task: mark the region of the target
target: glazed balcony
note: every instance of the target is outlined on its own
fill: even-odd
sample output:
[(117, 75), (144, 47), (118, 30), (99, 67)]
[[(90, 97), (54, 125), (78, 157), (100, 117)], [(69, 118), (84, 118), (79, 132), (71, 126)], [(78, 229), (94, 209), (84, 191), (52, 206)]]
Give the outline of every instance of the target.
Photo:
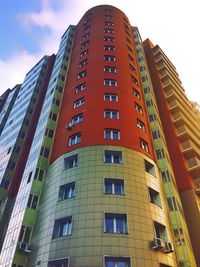
[(200, 176), (200, 161), (197, 157), (193, 157), (195, 158), (192, 158), (187, 161), (188, 167), (188, 172), (195, 178), (199, 178)]

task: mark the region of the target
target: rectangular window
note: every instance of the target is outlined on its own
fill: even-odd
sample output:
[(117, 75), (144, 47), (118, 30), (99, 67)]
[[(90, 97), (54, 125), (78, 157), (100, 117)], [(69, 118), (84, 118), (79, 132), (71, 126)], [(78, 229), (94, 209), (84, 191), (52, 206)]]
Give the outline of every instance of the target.
[(159, 159), (165, 158), (165, 154), (163, 149), (158, 149), (154, 152), (156, 152), (156, 156), (158, 160)]
[(78, 166), (78, 154), (77, 154), (70, 156), (64, 159), (64, 170), (67, 170), (75, 167)]
[(128, 59), (133, 62), (134, 62), (134, 58), (129, 54), (128, 55)]
[(149, 191), (149, 201), (154, 204), (158, 206), (158, 207), (162, 207), (161, 205), (161, 201), (159, 192), (158, 192), (155, 190), (149, 187), (148, 189)]
[(137, 127), (141, 129), (141, 130), (145, 132), (146, 130), (145, 129), (145, 125), (141, 120), (137, 119)]
[(159, 223), (154, 221), (154, 225), (155, 237), (164, 240), (162, 241), (167, 241), (167, 237), (166, 228), (165, 226)]
[(104, 82), (104, 86), (117, 87), (117, 81), (112, 79), (105, 79)]
[(147, 88), (144, 88), (144, 93), (146, 94), (150, 92), (150, 88), (149, 87), (145, 87)]
[(105, 30), (104, 28), (104, 33), (112, 33), (113, 34), (115, 32), (113, 31), (115, 30), (106, 28)]
[(81, 135), (82, 134), (78, 133), (76, 134), (75, 134), (69, 137), (69, 146), (71, 146), (77, 144), (81, 142)]
[(156, 121), (157, 119), (155, 114), (150, 114), (149, 117), (150, 122)]
[[(143, 57), (139, 57), (138, 60), (138, 62), (142, 62), (143, 61)], [(135, 42), (135, 44), (136, 44), (136, 43)], [(138, 42), (138, 44), (139, 44), (139, 43)]]
[(62, 218), (55, 221), (54, 226), (53, 234), (53, 238), (64, 237), (62, 236), (67, 236), (71, 235), (72, 231), (72, 216), (67, 217), (63, 218)]
[(142, 149), (148, 152), (149, 152), (149, 147), (147, 142), (141, 138), (140, 139), (140, 145)]
[(134, 84), (138, 85), (138, 81), (135, 77), (131, 75), (131, 80)]
[(115, 94), (104, 94), (104, 99), (105, 101), (116, 102), (118, 101), (118, 96)]
[(42, 156), (46, 158), (48, 158), (50, 151), (48, 148), (42, 146), (40, 153), (40, 156)]
[(143, 114), (143, 111), (141, 106), (135, 102), (135, 108), (139, 113)]
[(45, 132), (45, 136), (50, 137), (48, 138), (53, 138), (54, 131), (52, 129), (46, 128)]
[(86, 76), (87, 74), (87, 70), (85, 70), (81, 72), (77, 75), (77, 79), (80, 79)]
[(82, 36), (82, 40), (84, 40), (88, 38), (89, 38), (89, 33), (87, 33)]
[(38, 196), (31, 194), (30, 193), (28, 202), (27, 207), (34, 209), (36, 209), (38, 201)]
[(104, 55), (104, 60), (107, 61), (112, 61), (112, 62), (116, 61), (116, 57), (112, 55)]
[(84, 60), (79, 63), (79, 68), (84, 66), (88, 64), (88, 59), (86, 59)]
[(104, 48), (104, 50), (109, 51), (115, 51), (115, 49), (116, 51), (115, 46), (105, 45)]
[(170, 211), (177, 211), (178, 210), (177, 205), (177, 204), (176, 200), (174, 196), (170, 197), (167, 197), (167, 201), (168, 205)]
[[(140, 67), (140, 72), (144, 71), (145, 69), (145, 67), (143, 66)], [(138, 50), (139, 50), (139, 49), (138, 48)]]
[(109, 66), (105, 66), (104, 68), (104, 72), (116, 73), (116, 67)]
[(119, 119), (119, 112), (116, 110), (104, 110), (104, 118), (111, 119)]
[(136, 73), (136, 69), (132, 66), (134, 65), (129, 64), (129, 69), (135, 73)]
[(114, 26), (114, 23), (113, 22), (105, 21), (104, 24), (106, 26)]
[(105, 129), (104, 132), (104, 137), (105, 139), (114, 140), (120, 140), (120, 131), (116, 129)]
[(144, 160), (145, 167), (145, 171), (151, 175), (155, 177), (156, 177), (156, 175), (155, 166), (153, 164), (146, 160)]
[(128, 233), (127, 220), (127, 214), (121, 214), (109, 213), (105, 213), (105, 232), (107, 233), (111, 233), (124, 234)]
[(31, 228), (27, 226), (22, 225), (20, 233), (19, 240), (17, 241), (22, 242), (29, 243), (30, 236), (31, 232)]
[(80, 53), (80, 57), (82, 57), (88, 54), (89, 50), (87, 49), (85, 50)]
[(105, 267), (131, 267), (131, 265), (130, 258), (128, 257), (111, 257), (106, 256), (105, 259)]
[(85, 88), (86, 90), (86, 85), (87, 84), (83, 83), (77, 86), (76, 87), (76, 91), (75, 89), (76, 93), (83, 91)]
[(128, 45), (127, 44), (127, 48), (132, 54), (133, 52), (132, 48)]
[(164, 171), (161, 172), (163, 182), (166, 183), (166, 182), (170, 182), (171, 180), (170, 174), (168, 170)]
[(135, 89), (133, 89), (133, 95), (137, 97), (137, 98), (141, 98), (140, 93)]
[(153, 106), (153, 102), (151, 98), (150, 100), (147, 100), (146, 103), (147, 107), (149, 107)]
[(152, 133), (153, 139), (155, 139), (160, 138), (160, 134), (159, 130), (153, 130)]
[(73, 182), (71, 183), (65, 184), (61, 186), (60, 185), (59, 191), (59, 195), (58, 197), (59, 201), (64, 201), (62, 200), (69, 199), (75, 197), (75, 182)]
[(85, 41), (87, 42), (82, 43), (81, 48), (84, 48), (89, 45), (89, 41)]
[(79, 123), (83, 121), (83, 113), (82, 113), (80, 114), (79, 114), (73, 117), (71, 122), (72, 122), (73, 125)]
[(84, 98), (81, 98), (75, 101), (74, 102), (74, 108), (76, 108), (84, 104), (85, 102)]
[(121, 164), (122, 162), (122, 153), (123, 152), (119, 151), (105, 150), (104, 153), (104, 162), (107, 163), (112, 163)]
[(114, 37), (106, 36), (104, 37), (104, 41), (114, 42)]
[(124, 195), (124, 180), (122, 179), (106, 178), (105, 177), (104, 184), (105, 194), (120, 195)]
[(148, 80), (147, 76), (143, 76), (145, 77), (142, 77), (142, 82), (144, 82)]
[(69, 258), (63, 258), (65, 259), (61, 258), (63, 259), (50, 260), (48, 263), (48, 267), (69, 267)]
[(105, 15), (104, 18), (107, 19), (113, 19), (113, 16), (111, 15)]

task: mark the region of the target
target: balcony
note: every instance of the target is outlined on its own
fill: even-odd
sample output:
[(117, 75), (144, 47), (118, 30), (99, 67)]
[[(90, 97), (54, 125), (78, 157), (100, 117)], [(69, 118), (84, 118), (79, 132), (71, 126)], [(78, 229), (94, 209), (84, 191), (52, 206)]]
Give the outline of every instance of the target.
[(200, 176), (200, 161), (197, 157), (193, 157), (195, 158), (192, 158), (187, 161), (188, 167), (188, 172), (195, 178), (199, 178)]
[(169, 91), (166, 91), (165, 96), (167, 100), (171, 99), (172, 97), (174, 100), (175, 97), (174, 92), (171, 88)]
[(185, 157), (189, 159), (194, 158), (194, 157), (199, 155), (200, 152), (198, 147), (190, 140), (188, 140), (182, 143), (181, 144), (181, 150)]
[(184, 120), (181, 112), (178, 112), (172, 115), (172, 121), (175, 125), (175, 126), (179, 128), (180, 126), (184, 124)]

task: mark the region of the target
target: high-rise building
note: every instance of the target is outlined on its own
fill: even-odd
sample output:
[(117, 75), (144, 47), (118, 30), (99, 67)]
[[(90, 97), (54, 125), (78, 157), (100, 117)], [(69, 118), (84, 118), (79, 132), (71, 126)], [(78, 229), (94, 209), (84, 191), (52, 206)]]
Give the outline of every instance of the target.
[(148, 40), (142, 42), (138, 28), (131, 26), (127, 17), (123, 12), (113, 6), (101, 5), (87, 11), (76, 26), (70, 26), (62, 36), (57, 55), (46, 56), (27, 74), (23, 83), (4, 93), (0, 100), (0, 146), (1, 150), (0, 189), (0, 267), (173, 267), (183, 266), (192, 267), (199, 266), (199, 245), (198, 232), (200, 225), (198, 181), (200, 177), (199, 133), (196, 124), (199, 120), (198, 104), (192, 103), (187, 99), (175, 68), (161, 49)]

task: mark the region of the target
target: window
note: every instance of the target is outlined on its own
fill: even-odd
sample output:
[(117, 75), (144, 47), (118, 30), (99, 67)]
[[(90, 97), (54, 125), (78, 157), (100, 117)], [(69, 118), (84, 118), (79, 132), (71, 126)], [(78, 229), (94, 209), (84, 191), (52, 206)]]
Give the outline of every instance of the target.
[(86, 85), (87, 84), (83, 83), (77, 86), (76, 87), (76, 91), (75, 89), (76, 93), (83, 91), (85, 88), (86, 90)]
[(85, 66), (87, 63), (88, 65), (88, 59), (86, 59), (82, 61), (79, 63), (79, 68)]
[(78, 133), (76, 134), (75, 134), (69, 137), (69, 146), (71, 146), (77, 144), (81, 142), (81, 135), (82, 134)]
[(145, 167), (145, 171), (151, 175), (155, 177), (156, 177), (155, 166), (153, 164), (146, 160), (144, 160)]
[(130, 258), (128, 257), (111, 257), (106, 256), (105, 259), (105, 267), (131, 267)]
[(84, 48), (89, 45), (89, 41), (85, 41), (87, 42), (82, 43), (81, 48)]
[(116, 110), (105, 110), (104, 113), (104, 118), (111, 119), (119, 119), (119, 112)]
[(125, 32), (130, 38), (131, 36), (128, 30), (126, 29), (125, 28)]
[[(37, 180), (42, 181), (44, 176), (45, 171), (41, 169), (37, 168), (36, 167), (35, 176), (34, 174), (34, 179)], [(31, 171), (29, 174), (28, 180), (31, 179), (32, 173)]]
[(89, 33), (87, 33), (82, 36), (82, 40), (84, 40), (88, 38), (89, 38)]
[(122, 195), (124, 195), (124, 180), (122, 179), (106, 178), (105, 177), (104, 184), (105, 194)]
[(81, 72), (77, 75), (77, 79), (79, 79), (85, 77), (87, 74), (87, 70), (85, 70)]
[(104, 18), (107, 19), (113, 19), (113, 16), (111, 15), (105, 15)]
[[(145, 67), (143, 66), (141, 66), (140, 69), (141, 72), (145, 70)], [(138, 48), (138, 50), (139, 50), (139, 49)]]
[(52, 112), (50, 112), (49, 118), (53, 120), (54, 121), (56, 121), (57, 117), (57, 114), (56, 114)]
[(111, 66), (105, 66), (104, 68), (104, 72), (116, 73), (116, 68)]
[(59, 192), (59, 197), (58, 195), (59, 201), (64, 201), (62, 200), (69, 199), (75, 197), (75, 182), (70, 183), (66, 184), (65, 184), (61, 186), (60, 185)]
[(118, 96), (115, 94), (104, 94), (104, 100), (106, 101), (117, 102), (118, 100)]
[(74, 108), (76, 108), (84, 104), (85, 102), (84, 98), (81, 98), (75, 101), (74, 102)]
[(105, 87), (106, 86), (115, 87), (117, 86), (117, 81), (112, 79), (105, 79), (104, 82)]
[(49, 136), (47, 137), (52, 138), (54, 133), (54, 131), (52, 129), (46, 128), (45, 132), (45, 136)]
[(142, 108), (139, 104), (135, 103), (135, 108), (139, 113), (143, 114), (143, 112)]
[(63, 259), (50, 260), (48, 263), (48, 267), (68, 267), (69, 265), (69, 258), (61, 258)]
[(154, 152), (156, 152), (156, 156), (158, 160), (159, 159), (165, 158), (165, 154), (163, 149), (158, 149)]
[(158, 192), (153, 189), (149, 187), (148, 189), (149, 193), (149, 201), (154, 204), (158, 206), (159, 207), (161, 207), (161, 201), (159, 192)]
[(104, 37), (104, 41), (114, 42), (114, 37), (106, 36)]
[(163, 225), (159, 223), (154, 221), (154, 227), (155, 237), (158, 238), (162, 239), (163, 241), (167, 241), (166, 227)]
[(155, 114), (150, 114), (149, 117), (150, 122), (156, 121), (157, 119)]
[(146, 103), (147, 107), (153, 106), (153, 102), (151, 98), (150, 100), (147, 100)]
[(134, 58), (129, 54), (128, 55), (128, 59), (133, 62), (134, 62)]
[(149, 152), (149, 148), (148, 143), (144, 140), (140, 138), (140, 145), (142, 149), (148, 152)]
[(131, 43), (131, 42), (129, 38), (127, 37), (126, 36), (126, 40), (130, 45)]
[(140, 93), (135, 89), (133, 89), (133, 95), (137, 97), (137, 98), (141, 98), (140, 95)]
[(48, 148), (42, 146), (40, 153), (40, 156), (42, 156), (46, 158), (48, 158), (50, 151)]
[(170, 211), (177, 211), (178, 210), (177, 205), (177, 204), (176, 200), (174, 196), (170, 197), (167, 197), (167, 201), (168, 205)]
[(152, 133), (153, 139), (155, 139), (160, 138), (160, 134), (159, 130), (153, 130)]
[(127, 223), (127, 214), (121, 214), (109, 213), (105, 213), (105, 232), (108, 233), (126, 234), (128, 232)]
[(80, 114), (79, 114), (73, 117), (72, 119), (72, 123), (73, 125), (79, 123), (83, 121), (83, 113), (82, 113)]
[(64, 159), (64, 169), (67, 170), (71, 168), (73, 168), (77, 166), (78, 166), (78, 154), (77, 154), (70, 156)]
[(72, 231), (72, 216), (68, 217), (67, 217), (56, 220), (54, 224), (53, 237), (53, 238), (64, 237), (62, 236), (67, 236), (71, 235)]
[(120, 140), (120, 131), (116, 129), (105, 129), (104, 132), (104, 137), (105, 139), (114, 140)]
[(80, 53), (80, 57), (82, 57), (86, 55), (87, 55), (89, 50), (87, 49), (85, 50)]
[(163, 182), (166, 183), (166, 182), (170, 182), (171, 180), (170, 174), (168, 170), (164, 171), (161, 172)]
[(111, 51), (115, 51), (115, 46), (113, 46), (105, 45), (104, 48), (104, 50)]
[(112, 13), (112, 10), (110, 9), (106, 9), (105, 12), (108, 13)]
[(108, 21), (104, 22), (104, 25), (107, 26), (114, 26), (114, 23), (113, 22), (109, 22)]
[(27, 226), (22, 225), (20, 233), (18, 242), (22, 242), (29, 243), (30, 236), (31, 232), (31, 228)]
[(145, 125), (141, 120), (137, 119), (137, 127), (141, 129), (141, 130), (145, 132)]
[(174, 234), (175, 240), (176, 245), (179, 246), (185, 243), (184, 234), (183, 233), (183, 229), (182, 228), (178, 228), (173, 230)]
[(31, 194), (30, 194), (28, 202), (27, 207), (34, 209), (36, 209), (38, 201), (38, 196)]
[(112, 61), (112, 62), (116, 61), (116, 57), (111, 55), (104, 55), (104, 60), (107, 61)]
[(145, 87), (147, 88), (144, 88), (144, 93), (146, 94), (150, 92), (150, 88), (149, 87)]
[(118, 164), (122, 163), (122, 153), (123, 152), (119, 151), (105, 150), (104, 153), (104, 162), (107, 163), (114, 163)]
[(132, 48), (128, 45), (127, 44), (127, 48), (132, 54), (133, 52)]
[[(138, 62), (142, 62), (143, 61), (143, 57), (139, 57), (138, 60)], [(135, 45), (138, 45), (136, 44), (137, 42), (136, 42)], [(139, 44), (140, 43), (138, 43), (138, 44)]]
[(132, 66), (134, 65), (129, 64), (129, 66), (130, 70), (134, 72), (135, 73), (136, 73), (136, 69)]
[(104, 29), (104, 33), (114, 33), (114, 30), (112, 29)]
[(131, 80), (134, 84), (138, 85), (138, 83), (137, 79), (133, 76), (131, 74)]

